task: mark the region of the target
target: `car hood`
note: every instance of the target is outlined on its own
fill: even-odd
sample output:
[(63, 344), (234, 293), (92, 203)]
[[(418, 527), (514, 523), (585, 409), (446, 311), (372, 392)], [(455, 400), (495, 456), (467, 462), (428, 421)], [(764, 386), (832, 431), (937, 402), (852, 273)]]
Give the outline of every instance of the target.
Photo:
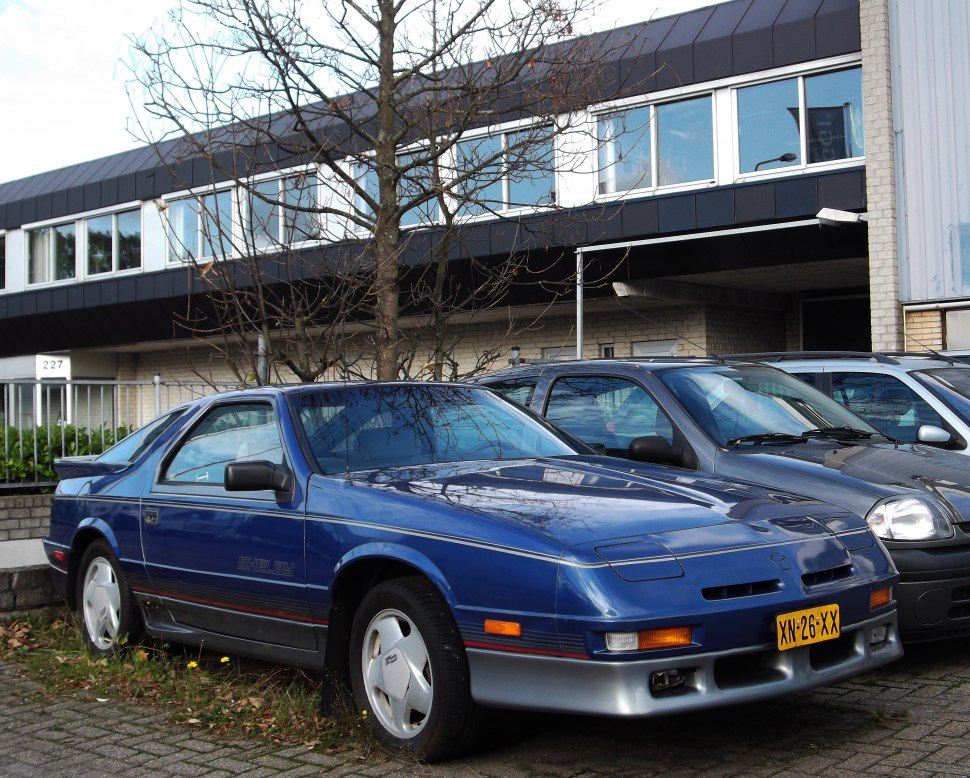
[[(870, 494), (869, 505), (879, 499), (914, 490), (931, 494), (949, 504), (962, 520), (970, 520), (970, 471), (967, 459), (960, 455), (920, 445), (860, 444), (851, 445), (820, 441), (793, 446), (744, 450), (733, 452), (734, 467), (719, 468), (719, 473), (724, 477), (740, 478), (763, 482), (757, 473), (777, 471), (778, 464), (787, 463), (792, 472), (793, 478), (776, 481), (797, 492), (826, 499), (854, 511), (865, 514), (869, 507), (839, 499), (839, 487), (852, 487)], [(795, 470), (806, 478), (800, 481)]]
[(652, 467), (606, 457), (571, 457), (414, 468), (396, 472), (382, 471), (368, 475), (371, 486), (397, 494), (406, 493), (431, 503), (460, 509), (463, 514), (472, 514), (541, 534), (569, 547), (609, 540), (666, 535), (681, 537), (684, 530), (706, 530), (684, 542), (702, 544), (715, 535), (732, 544), (763, 545), (796, 535), (838, 532), (856, 536), (863, 546), (873, 543), (863, 520), (819, 501), (746, 484), (736, 484), (694, 475), (670, 468)]

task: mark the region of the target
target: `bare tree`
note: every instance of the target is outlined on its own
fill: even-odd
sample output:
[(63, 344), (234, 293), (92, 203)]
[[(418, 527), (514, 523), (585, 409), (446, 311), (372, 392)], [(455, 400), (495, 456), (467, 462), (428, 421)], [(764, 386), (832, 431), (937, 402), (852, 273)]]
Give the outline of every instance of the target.
[[(370, 320), (378, 378), (425, 371), (437, 378), (456, 375), (446, 328), (452, 313), (479, 310), (499, 302), (511, 283), (522, 283), (534, 269), (520, 252), (485, 260), (463, 245), (466, 223), (480, 214), (502, 219), (523, 209), (554, 209), (555, 143), (600, 77), (599, 65), (621, 44), (605, 36), (563, 42), (594, 0), (453, 0), (377, 0), (367, 7), (352, 0), (312, 3), (295, 0), (185, 0), (163, 28), (135, 42), (139, 57), (135, 74), (144, 91), (145, 127), (166, 129), (148, 134), (174, 172), (200, 158), (210, 167), (213, 181), (233, 181), (238, 198), (212, 193), (194, 200), (203, 239), (208, 236), (212, 255), (235, 254), (242, 263), (203, 262), (206, 247), (192, 247), (192, 230), (169, 232), (185, 238), (172, 250), (196, 266), (215, 292), (207, 310), (188, 315), (202, 335), (220, 335), (228, 354), (257, 335), (272, 346), (273, 357), (303, 380), (312, 380), (345, 356), (337, 340), (348, 321)], [(432, 359), (414, 371), (415, 337), (401, 334), (401, 299), (424, 324), (418, 338)], [(422, 229), (430, 231), (430, 249), (422, 259), (401, 268), (410, 240)], [(451, 273), (456, 250), (466, 258), (460, 278)], [(323, 242), (299, 245), (299, 237)]]

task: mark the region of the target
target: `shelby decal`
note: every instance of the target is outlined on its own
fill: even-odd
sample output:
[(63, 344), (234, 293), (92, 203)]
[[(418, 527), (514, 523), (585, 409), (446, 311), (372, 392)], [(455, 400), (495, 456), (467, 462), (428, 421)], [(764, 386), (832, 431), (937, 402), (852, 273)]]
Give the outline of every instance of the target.
[(273, 561), (265, 559), (254, 558), (246, 556), (240, 556), (238, 559), (237, 569), (241, 571), (266, 574), (277, 575), (285, 577), (292, 577), (295, 570), (295, 564), (281, 561)]

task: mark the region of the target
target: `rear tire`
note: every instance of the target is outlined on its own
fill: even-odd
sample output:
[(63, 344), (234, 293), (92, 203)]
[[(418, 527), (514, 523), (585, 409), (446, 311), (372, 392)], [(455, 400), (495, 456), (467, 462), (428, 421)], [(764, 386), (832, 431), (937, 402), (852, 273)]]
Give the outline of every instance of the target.
[(76, 588), (78, 612), (80, 616), (83, 635), (89, 650), (96, 655), (111, 656), (118, 652), (125, 637), (131, 641), (137, 641), (141, 636), (143, 628), (140, 612), (122, 571), (108, 543), (102, 539), (89, 545), (82, 556)]
[(433, 761), (453, 756), (469, 746), (477, 733), (480, 717), (478, 709), (471, 697), (468, 664), (461, 638), (449, 609), (434, 586), (424, 578), (410, 577), (385, 581), (367, 593), (355, 615), (351, 632), (350, 655), (351, 683), (356, 704), (375, 737), (386, 747), (409, 752), (418, 758)]

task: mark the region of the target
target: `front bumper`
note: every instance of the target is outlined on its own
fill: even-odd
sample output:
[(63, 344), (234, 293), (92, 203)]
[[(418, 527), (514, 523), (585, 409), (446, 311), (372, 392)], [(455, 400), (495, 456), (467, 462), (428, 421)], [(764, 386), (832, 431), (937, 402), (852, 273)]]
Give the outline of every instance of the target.
[[(843, 628), (839, 639), (780, 652), (769, 644), (724, 651), (645, 660), (613, 661), (565, 659), (470, 648), (466, 649), (471, 671), (472, 696), (479, 703), (507, 708), (628, 717), (643, 717), (710, 708), (779, 696), (835, 682), (886, 664), (902, 655), (895, 611)], [(650, 675), (675, 669), (685, 676), (684, 686), (659, 692), (651, 691)], [(888, 640), (873, 646), (868, 642), (871, 628), (888, 626)]]
[(951, 551), (933, 553), (922, 549), (910, 549), (890, 548), (890, 554), (900, 573), (900, 580), (893, 588), (899, 616), (899, 628), (903, 639), (908, 642), (923, 641), (970, 635), (970, 550), (963, 548)]

